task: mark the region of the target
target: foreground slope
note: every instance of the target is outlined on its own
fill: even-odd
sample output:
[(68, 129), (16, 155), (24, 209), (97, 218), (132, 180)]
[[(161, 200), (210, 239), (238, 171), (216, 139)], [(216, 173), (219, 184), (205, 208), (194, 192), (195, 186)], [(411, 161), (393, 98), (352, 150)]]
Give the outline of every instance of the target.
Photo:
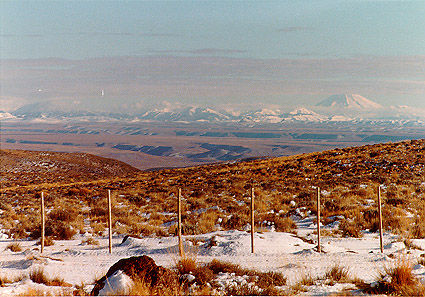
[[(148, 254), (162, 265), (174, 267), (177, 252), (176, 226), (177, 190), (181, 186), (183, 197), (183, 232), (186, 248), (197, 251), (199, 261), (206, 262), (216, 258), (266, 271), (282, 272), (288, 279), (288, 285), (281, 287), (283, 294), (329, 295), (334, 294), (375, 292), (378, 273), (390, 265), (395, 265), (407, 253), (413, 266), (413, 273), (425, 283), (425, 268), (423, 260), (425, 245), (425, 139), (334, 150), (288, 157), (139, 173), (131, 176), (96, 179), (96, 176), (74, 182), (37, 183), (24, 186), (7, 186), (0, 189), (0, 250), (7, 249), (0, 256), (1, 267), (10, 275), (18, 276), (40, 265), (47, 268), (49, 275), (61, 275), (76, 288), (82, 280), (90, 282), (85, 285), (86, 293), (92, 285), (90, 279), (122, 257), (144, 254)], [(46, 249), (46, 256), (40, 257), (35, 242), (40, 237), (39, 197), (42, 190), (45, 194), (48, 211), (46, 234), (57, 243)], [(316, 244), (315, 185), (322, 188), (322, 241), (324, 253), (317, 253)], [(109, 188), (113, 194), (113, 212), (114, 252), (112, 256), (107, 253), (106, 195)], [(384, 223), (384, 254), (380, 253), (377, 232), (376, 187), (382, 185)], [(250, 187), (255, 187), (255, 199), (256, 254), (250, 252), (250, 235), (242, 230), (249, 230)], [(333, 263), (338, 263), (349, 270), (354, 280), (337, 284), (330, 282), (326, 272)], [(3, 289), (18, 296), (23, 285), (34, 283), (12, 282)], [(11, 241), (25, 238), (21, 243), (24, 251), (15, 252), (6, 248)], [(303, 278), (309, 275), (312, 279), (307, 285)], [(126, 234), (142, 239), (129, 238), (123, 240)]]
[[(120, 169), (106, 171), (99, 181), (95, 179), (114, 161), (102, 159), (93, 159), (106, 162), (94, 167), (91, 163), (83, 166), (77, 178), (83, 181), (72, 182), (74, 173), (63, 178), (64, 182), (59, 182), (54, 170), (38, 174), (39, 178), (33, 178), (36, 185), (14, 186), (12, 180), (5, 180), (0, 191), (3, 209), (17, 207), (30, 223), (17, 226), (22, 229), (18, 234), (29, 234), (36, 224), (32, 217), (37, 218), (38, 197), (43, 190), (52, 208), (71, 208), (79, 216), (74, 218), (76, 228), (87, 216), (97, 221), (100, 214), (104, 213), (105, 201), (108, 189), (112, 190), (116, 204), (121, 205), (114, 215), (123, 227), (121, 233), (138, 233), (142, 232), (164, 234), (173, 233), (176, 211), (176, 193), (181, 187), (184, 200), (184, 208), (190, 213), (184, 218), (187, 234), (195, 234), (217, 230), (216, 219), (221, 221), (220, 229), (240, 229), (245, 225), (249, 216), (250, 187), (255, 188), (258, 225), (266, 219), (278, 229), (285, 229), (282, 221), (294, 214), (297, 208), (304, 207), (305, 212), (315, 212), (315, 187), (319, 186), (323, 191), (324, 216), (342, 215), (349, 220), (354, 218), (359, 221), (359, 230), (372, 228), (373, 222), (367, 215), (373, 215), (376, 211), (373, 204), (376, 199), (376, 188), (378, 184), (382, 185), (386, 212), (393, 215), (400, 214), (400, 218), (409, 217), (400, 225), (388, 223), (388, 228), (397, 228), (397, 233), (416, 225), (410, 222), (421, 215), (425, 207), (425, 140), (410, 141), (331, 150), (325, 152), (237, 163), (227, 163), (188, 168), (143, 172), (126, 178), (114, 175), (125, 167), (131, 174), (135, 172), (121, 163), (112, 163)], [(15, 175), (11, 167), (5, 177), (31, 181), (32, 171), (38, 166), (31, 166)], [(419, 224), (415, 234), (425, 234)], [(16, 220), (13, 216), (7, 217), (3, 214), (3, 220)], [(39, 184), (45, 175), (45, 184)], [(106, 178), (106, 173), (113, 178)], [(11, 222), (12, 229), (16, 224)], [(104, 225), (103, 219), (98, 220)], [(204, 214), (208, 210), (212, 213)]]

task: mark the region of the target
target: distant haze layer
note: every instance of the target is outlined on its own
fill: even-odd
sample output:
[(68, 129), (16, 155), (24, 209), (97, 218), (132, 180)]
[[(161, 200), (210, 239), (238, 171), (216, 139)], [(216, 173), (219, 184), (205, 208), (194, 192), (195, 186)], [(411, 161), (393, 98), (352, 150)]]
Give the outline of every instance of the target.
[(275, 104), (280, 106), (297, 107), (303, 105), (315, 105), (332, 94), (360, 94), (383, 106), (402, 105), (425, 107), (425, 73), (423, 69), (424, 57), (369, 57), (326, 59), (261, 59), (217, 57), (146, 56), (144, 57), (110, 57), (79, 60), (55, 59), (2, 60), (1, 79), (0, 110), (12, 111), (26, 104), (55, 100), (62, 101), (85, 110), (126, 112), (154, 105), (164, 100), (176, 106), (180, 103), (213, 106), (229, 105), (240, 106)]

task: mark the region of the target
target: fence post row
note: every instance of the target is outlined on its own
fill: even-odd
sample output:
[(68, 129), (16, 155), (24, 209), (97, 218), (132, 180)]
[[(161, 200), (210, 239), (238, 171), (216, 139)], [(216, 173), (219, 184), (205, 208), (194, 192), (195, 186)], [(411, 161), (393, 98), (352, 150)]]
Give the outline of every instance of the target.
[(183, 257), (184, 255), (183, 245), (182, 238), (182, 230), (181, 211), (181, 188), (179, 188), (178, 191), (178, 239), (179, 253), (180, 257)]
[[(321, 217), (321, 192), (320, 187), (316, 187), (317, 209), (317, 251), (321, 254), (321, 229), (320, 225)], [(178, 190), (178, 238), (179, 254), (182, 258), (184, 256), (184, 252), (182, 238), (182, 219), (181, 215), (182, 211), (181, 198), (181, 187)], [(383, 253), (383, 229), (382, 210), (381, 187), (379, 184), (377, 188), (378, 210), (379, 227), (380, 249), (381, 253)], [(255, 209), (254, 205), (255, 197), (254, 186), (251, 189), (250, 215), (251, 227), (251, 253), (255, 252), (254, 245), (255, 223), (254, 213)], [(41, 192), (41, 242), (40, 240), (42, 254), (44, 252), (45, 242), (45, 209), (44, 192)], [(109, 249), (109, 253), (112, 253), (112, 205), (111, 190), (108, 190), (108, 217)]]
[(383, 230), (382, 213), (382, 209), (381, 202), (382, 204), (381, 197), (381, 187), (379, 184), (377, 189), (378, 203), (378, 208), (379, 226), (380, 245), (380, 250), (382, 254), (383, 252)]
[(254, 253), (254, 237), (255, 227), (254, 210), (254, 202), (255, 196), (254, 189), (252, 186), (251, 191), (251, 204), (250, 208), (251, 216), (251, 253)]
[(317, 224), (317, 239), (318, 237), (317, 244), (317, 250), (320, 254), (321, 252), (321, 238), (320, 223), (320, 219), (321, 215), (320, 210), (320, 187), (317, 187)]
[(112, 222), (111, 199), (111, 191), (112, 190), (108, 189), (108, 225), (109, 249), (109, 253), (112, 253)]
[(45, 239), (45, 213), (44, 196), (44, 192), (42, 192), (41, 195), (41, 253), (45, 252), (44, 251)]

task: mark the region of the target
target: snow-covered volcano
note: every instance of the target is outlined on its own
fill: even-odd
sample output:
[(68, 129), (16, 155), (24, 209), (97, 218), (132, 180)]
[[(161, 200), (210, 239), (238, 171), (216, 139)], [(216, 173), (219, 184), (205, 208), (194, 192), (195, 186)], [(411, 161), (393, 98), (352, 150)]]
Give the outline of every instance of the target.
[(328, 107), (343, 108), (366, 109), (375, 109), (382, 108), (382, 105), (372, 101), (360, 95), (356, 94), (340, 94), (336, 95), (333, 95), (322, 101), (317, 104), (317, 106)]

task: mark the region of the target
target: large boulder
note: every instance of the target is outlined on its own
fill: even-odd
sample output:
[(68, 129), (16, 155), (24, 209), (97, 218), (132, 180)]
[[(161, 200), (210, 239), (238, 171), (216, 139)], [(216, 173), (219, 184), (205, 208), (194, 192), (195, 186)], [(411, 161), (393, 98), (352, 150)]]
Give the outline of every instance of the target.
[(179, 288), (178, 277), (175, 271), (156, 265), (153, 259), (144, 255), (143, 256), (139, 256), (122, 259), (115, 263), (101, 279), (96, 282), (91, 294), (92, 296), (121, 294), (127, 294), (135, 283), (136, 282), (142, 283), (146, 288), (160, 294), (165, 294), (171, 290)]

